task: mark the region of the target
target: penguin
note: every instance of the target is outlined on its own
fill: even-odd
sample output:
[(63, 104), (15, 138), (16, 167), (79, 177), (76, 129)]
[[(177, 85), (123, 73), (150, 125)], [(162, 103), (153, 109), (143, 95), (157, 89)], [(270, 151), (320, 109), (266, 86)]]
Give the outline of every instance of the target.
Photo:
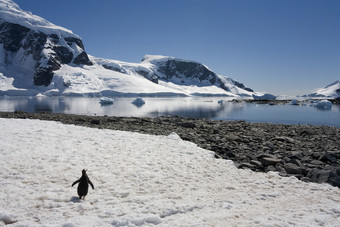
[(94, 187), (93, 184), (90, 180), (86, 173), (87, 170), (83, 169), (82, 172), (82, 176), (72, 184), (72, 188), (75, 184), (79, 183), (77, 190), (79, 197), (79, 199), (84, 199), (88, 192), (88, 185), (89, 183), (94, 191)]

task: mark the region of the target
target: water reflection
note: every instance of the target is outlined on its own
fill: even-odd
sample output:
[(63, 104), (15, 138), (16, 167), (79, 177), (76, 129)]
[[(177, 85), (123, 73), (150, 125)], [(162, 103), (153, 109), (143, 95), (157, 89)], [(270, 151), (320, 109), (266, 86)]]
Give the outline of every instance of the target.
[(100, 105), (100, 98), (72, 97), (6, 97), (0, 97), (0, 111), (5, 112), (11, 112), (19, 110), (29, 112), (47, 112), (88, 115), (95, 115), (147, 117), (158, 117), (162, 116), (175, 115), (194, 118), (202, 118), (224, 120), (242, 120), (260, 122), (270, 122), (290, 124), (315, 124), (330, 125), (340, 127), (340, 105), (334, 105), (329, 109), (318, 109), (311, 106), (276, 105), (272, 106), (268, 105), (242, 102), (233, 103), (227, 99), (215, 98), (211, 97), (207, 98), (190, 97), (186, 98), (145, 98), (138, 100), (135, 98), (114, 98), (114, 103), (111, 105)]

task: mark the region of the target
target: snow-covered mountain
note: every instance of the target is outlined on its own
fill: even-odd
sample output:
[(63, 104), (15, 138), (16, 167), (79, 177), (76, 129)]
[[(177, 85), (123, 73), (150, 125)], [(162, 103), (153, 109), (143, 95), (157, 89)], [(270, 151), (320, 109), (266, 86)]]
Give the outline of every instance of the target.
[(228, 77), (218, 75), (201, 63), (170, 57), (154, 55), (146, 55), (140, 63), (130, 63), (113, 60), (96, 58), (88, 55), (80, 37), (69, 30), (55, 25), (40, 17), (20, 9), (18, 5), (11, 0), (0, 0), (0, 95), (34, 95), (41, 93), (48, 95), (133, 95), (160, 96), (181, 95), (186, 96), (190, 95), (239, 96), (251, 97), (255, 94), (253, 90)]
[(315, 92), (304, 96), (313, 97), (322, 97), (339, 98), (340, 96), (340, 80), (338, 80), (334, 82), (323, 88), (320, 88), (315, 91)]
[(96, 65), (100, 65), (106, 69), (115, 72), (136, 77), (141, 77), (145, 78), (156, 85), (159, 85), (172, 92), (188, 95), (222, 95), (233, 96), (237, 95), (244, 96), (251, 96), (254, 92), (250, 88), (246, 88), (243, 84), (236, 81), (230, 78), (218, 75), (211, 70), (206, 66), (200, 63), (172, 57), (156, 55), (145, 55), (140, 63), (130, 63), (119, 61), (90, 57), (91, 61)]

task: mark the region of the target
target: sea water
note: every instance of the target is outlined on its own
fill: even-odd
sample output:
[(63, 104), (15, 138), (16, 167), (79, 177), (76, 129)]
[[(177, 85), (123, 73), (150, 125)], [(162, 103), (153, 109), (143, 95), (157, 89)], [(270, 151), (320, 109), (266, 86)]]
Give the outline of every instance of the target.
[(264, 122), (290, 124), (299, 124), (326, 125), (340, 127), (340, 105), (334, 105), (330, 108), (318, 108), (308, 105), (299, 106), (286, 104), (276, 105), (249, 103), (244, 101), (233, 103), (231, 99), (218, 97), (179, 97), (163, 98), (147, 97), (139, 98), (136, 102), (136, 98), (116, 97), (112, 105), (101, 105), (100, 98), (90, 97), (22, 97), (0, 96), (0, 112), (24, 111), (29, 112), (47, 112), (86, 115), (137, 117), (145, 117), (176, 116), (195, 118), (202, 118), (218, 120), (243, 120), (253, 122)]

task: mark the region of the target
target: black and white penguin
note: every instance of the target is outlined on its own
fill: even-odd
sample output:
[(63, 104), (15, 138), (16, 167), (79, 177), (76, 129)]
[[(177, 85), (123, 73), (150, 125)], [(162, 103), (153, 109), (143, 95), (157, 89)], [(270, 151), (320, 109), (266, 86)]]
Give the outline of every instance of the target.
[(88, 184), (90, 184), (93, 190), (94, 188), (93, 184), (90, 180), (86, 173), (86, 171), (84, 168), (82, 171), (82, 176), (76, 181), (72, 184), (72, 188), (75, 184), (79, 183), (77, 190), (79, 197), (79, 199), (84, 199), (88, 192)]

